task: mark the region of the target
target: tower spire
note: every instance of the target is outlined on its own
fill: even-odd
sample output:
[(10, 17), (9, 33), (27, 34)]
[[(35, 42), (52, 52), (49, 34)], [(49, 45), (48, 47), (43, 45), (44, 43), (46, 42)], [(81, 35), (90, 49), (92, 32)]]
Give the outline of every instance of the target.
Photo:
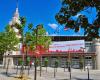
[(16, 0), (16, 8), (18, 8), (18, 0)]
[(16, 23), (20, 24), (19, 16), (18, 5), (18, 0), (16, 0), (16, 10), (12, 19), (9, 23), (11, 25)]
[(16, 0), (16, 11), (14, 15), (14, 17), (15, 17), (19, 18), (19, 14), (18, 7), (18, 0)]

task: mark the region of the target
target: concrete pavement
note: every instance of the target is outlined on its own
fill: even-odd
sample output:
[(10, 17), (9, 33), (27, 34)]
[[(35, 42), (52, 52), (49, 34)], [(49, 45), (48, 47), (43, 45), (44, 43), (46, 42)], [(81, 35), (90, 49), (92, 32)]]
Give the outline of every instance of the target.
[[(39, 68), (40, 69), (38, 66), (37, 71), (38, 69), (37, 73), (37, 80), (69, 80), (70, 79), (69, 75), (70, 77), (70, 74), (66, 68), (65, 73), (63, 68), (58, 68), (56, 74), (55, 75), (55, 79), (54, 76), (54, 68), (48, 67), (48, 69), (46, 73), (46, 69), (44, 66), (42, 69), (42, 74), (40, 78), (40, 72)], [(18, 80), (18, 79), (14, 77), (17, 77), (19, 74), (20, 76), (20, 69), (18, 70), (18, 74), (16, 74), (16, 69), (9, 69), (8, 71), (8, 75), (5, 74), (5, 71), (7, 70), (0, 68), (0, 80)], [(70, 80), (87, 80), (88, 79), (88, 75), (87, 71), (82, 71), (79, 69), (72, 69), (71, 72), (72, 79)], [(100, 70), (90, 70), (90, 79), (93, 80), (100, 80)], [(33, 68), (31, 69), (30, 70), (29, 75), (29, 79), (26, 80), (34, 80), (34, 68)], [(25, 73), (24, 71), (25, 75), (28, 75), (28, 70), (25, 70)]]

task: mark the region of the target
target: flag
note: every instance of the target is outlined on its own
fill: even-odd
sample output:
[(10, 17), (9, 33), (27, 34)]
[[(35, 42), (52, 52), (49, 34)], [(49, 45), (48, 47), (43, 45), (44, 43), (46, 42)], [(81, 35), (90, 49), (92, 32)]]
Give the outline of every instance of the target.
[(65, 31), (69, 29), (68, 27), (64, 27), (64, 29)]

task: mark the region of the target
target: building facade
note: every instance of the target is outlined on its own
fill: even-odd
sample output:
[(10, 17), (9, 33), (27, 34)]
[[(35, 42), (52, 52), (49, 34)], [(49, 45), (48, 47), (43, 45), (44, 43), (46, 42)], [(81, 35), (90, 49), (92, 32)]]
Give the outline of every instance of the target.
[[(44, 56), (48, 56), (52, 57), (51, 61), (53, 65), (54, 64), (54, 60), (58, 57), (60, 58), (60, 64), (59, 65), (63, 67), (69, 62), (69, 58), (70, 59), (71, 65), (73, 68), (80, 68), (81, 65), (79, 64), (83, 64), (84, 69), (88, 64), (91, 66), (91, 69), (98, 69), (100, 68), (96, 66), (98, 66), (97, 63), (98, 59), (97, 58), (97, 54), (99, 54), (99, 51), (97, 52), (96, 53), (97, 49), (99, 50), (97, 47), (96, 49), (95, 45), (97, 41), (93, 40), (95, 41), (93, 41), (89, 39), (86, 38), (88, 37), (80, 36), (52, 36), (52, 41), (56, 42), (67, 41), (73, 41), (80, 40), (78, 41), (83, 40), (85, 41), (85, 47), (81, 48), (83, 50), (79, 51), (74, 52), (76, 51), (64, 52), (59, 52), (61, 51), (53, 52), (49, 52), (48, 54), (44, 54)], [(69, 47), (68, 45), (67, 47)]]
[[(44, 62), (45, 58), (48, 58), (48, 66), (53, 67), (54, 67), (56, 59), (57, 60), (59, 61), (59, 67), (68, 67), (69, 60), (70, 61), (72, 69), (73, 68), (81, 68), (83, 65), (84, 70), (85, 68), (88, 64), (91, 66), (91, 69), (100, 69), (99, 64), (100, 60), (99, 59), (99, 53), (100, 55), (99, 51), (100, 49), (98, 48), (100, 48), (98, 44), (99, 44), (98, 39), (96, 39), (92, 41), (93, 40), (88, 40), (87, 37), (81, 36), (50, 36), (52, 37), (52, 41), (55, 42), (68, 41), (83, 40), (85, 41), (85, 47), (81, 49), (83, 50), (75, 52), (71, 51), (69, 52), (57, 51), (53, 52), (49, 51), (45, 53), (44, 52), (41, 56), (42, 60), (42, 65), (44, 65)], [(21, 59), (22, 59), (22, 54), (17, 54), (15, 55), (7, 55), (8, 59), (9, 57), (11, 58), (12, 56), (13, 60), (13, 66), (18, 64), (18, 60)], [(34, 58), (35, 56), (31, 54), (27, 54), (29, 55), (24, 55), (25, 58), (24, 58), (26, 61), (26, 57), (30, 57), (31, 61), (35, 62), (34, 61)], [(38, 59), (40, 60), (40, 56)]]

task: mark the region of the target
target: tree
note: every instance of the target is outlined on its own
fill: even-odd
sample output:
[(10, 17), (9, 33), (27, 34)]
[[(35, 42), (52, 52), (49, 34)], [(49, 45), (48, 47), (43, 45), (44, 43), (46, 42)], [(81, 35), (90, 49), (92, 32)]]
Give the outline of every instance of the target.
[[(84, 30), (84, 35), (88, 37), (90, 39), (94, 38), (98, 38), (99, 37), (100, 21), (100, 1), (98, 0), (62, 0), (62, 6), (60, 10), (56, 15), (55, 17), (58, 22), (59, 24), (60, 22), (60, 24), (65, 26), (65, 28), (69, 28), (75, 30), (73, 31), (78, 32), (80, 28), (83, 28)], [(91, 14), (92, 10), (91, 12), (91, 9), (95, 8), (96, 10), (96, 15), (97, 13), (96, 18), (92, 23), (90, 23), (87, 16), (83, 14), (78, 15), (80, 14), (79, 13), (83, 11), (84, 12), (88, 12), (86, 13)], [(76, 16), (77, 14), (77, 17), (75, 21), (72, 17)], [(93, 16), (92, 14), (91, 18)], [(89, 10), (90, 8), (90, 12)]]
[[(21, 17), (19, 18), (20, 20), (20, 24), (18, 23), (13, 24), (12, 27), (16, 27), (14, 28), (18, 29), (18, 33), (20, 34), (21, 38), (20, 39), (20, 43), (24, 44), (24, 30), (26, 22), (26, 18), (25, 17)], [(23, 78), (24, 70), (24, 55), (22, 55), (22, 64), (23, 62), (21, 69), (21, 78)]]
[[(10, 51), (14, 51), (18, 50), (17, 46), (16, 46), (19, 42), (19, 40), (16, 35), (16, 34), (13, 30), (10, 25), (7, 25), (5, 29), (5, 32), (1, 32), (0, 35), (0, 55), (2, 55), (8, 51), (9, 52)], [(9, 58), (8, 60), (8, 64), (6, 62), (6, 57), (5, 55), (4, 65), (4, 69), (6, 65), (7, 64), (6, 75), (8, 71), (9, 66), (8, 68), (10, 60)], [(6, 55), (7, 55), (7, 54), (6, 53)], [(10, 55), (10, 54), (9, 53), (9, 55)]]
[[(44, 54), (48, 49), (49, 45), (51, 42), (51, 37), (47, 36), (46, 35), (46, 30), (44, 29), (42, 24), (37, 25), (36, 28), (32, 28), (34, 27), (32, 23), (31, 22), (28, 26), (28, 30), (30, 31), (26, 32), (25, 37), (24, 41), (25, 39), (25, 44), (28, 50), (34, 52), (31, 54), (36, 56), (35, 60), (35, 75), (34, 79), (36, 80), (37, 68), (36, 70), (37, 64), (36, 63), (37, 63), (36, 59), (37, 61), (37, 57), (41, 56), (43, 52)], [(38, 55), (36, 52), (37, 50), (39, 53)], [(41, 74), (41, 67), (40, 69), (40, 76)], [(41, 61), (40, 63), (40, 68), (41, 66)]]
[(4, 54), (6, 51), (10, 51), (14, 50), (14, 51), (19, 49), (15, 46), (19, 43), (19, 39), (16, 37), (16, 33), (12, 30), (11, 26), (7, 25), (6, 30), (5, 28), (5, 32), (1, 32), (0, 35), (0, 53)]

